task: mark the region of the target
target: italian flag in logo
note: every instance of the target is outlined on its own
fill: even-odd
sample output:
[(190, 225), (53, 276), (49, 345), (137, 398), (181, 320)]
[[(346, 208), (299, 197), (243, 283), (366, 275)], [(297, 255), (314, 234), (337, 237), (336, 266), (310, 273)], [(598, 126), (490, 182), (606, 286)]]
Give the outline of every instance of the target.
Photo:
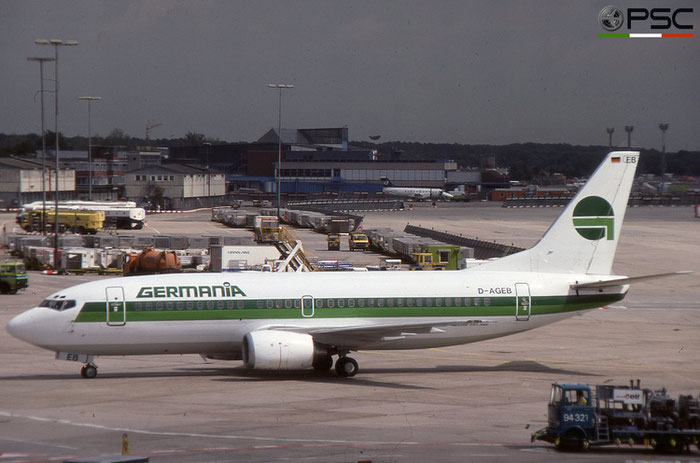
[(598, 36), (600, 38), (693, 38), (695, 34), (691, 33), (684, 34), (680, 33), (599, 33)]

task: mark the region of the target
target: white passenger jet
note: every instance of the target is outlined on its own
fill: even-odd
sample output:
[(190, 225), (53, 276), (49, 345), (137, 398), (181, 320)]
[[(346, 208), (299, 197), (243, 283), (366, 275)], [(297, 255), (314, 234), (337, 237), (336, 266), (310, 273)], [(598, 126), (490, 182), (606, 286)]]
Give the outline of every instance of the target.
[(452, 194), (448, 193), (441, 189), (437, 188), (411, 187), (402, 187), (394, 186), (390, 180), (386, 177), (379, 177), (383, 185), (383, 193), (390, 195), (401, 197), (421, 200), (428, 199), (450, 199), (454, 197)]
[(359, 366), (348, 354), (358, 350), (418, 349), (464, 344), (510, 335), (552, 323), (623, 299), (632, 281), (659, 277), (664, 275), (629, 278), (610, 274), (630, 191), (639, 157), (638, 151), (611, 152), (534, 248), (462, 271), (365, 273), (361, 272), (173, 274), (116, 278), (90, 282), (58, 291), (37, 306), (11, 319), (6, 328), (13, 336), (56, 353), (56, 358), (81, 362), (84, 378), (97, 375), (94, 357), (115, 355), (196, 354), (219, 359), (242, 359), (246, 366), (257, 369), (294, 370), (310, 368), (330, 370), (336, 355), (335, 368), (340, 376), (354, 376)]

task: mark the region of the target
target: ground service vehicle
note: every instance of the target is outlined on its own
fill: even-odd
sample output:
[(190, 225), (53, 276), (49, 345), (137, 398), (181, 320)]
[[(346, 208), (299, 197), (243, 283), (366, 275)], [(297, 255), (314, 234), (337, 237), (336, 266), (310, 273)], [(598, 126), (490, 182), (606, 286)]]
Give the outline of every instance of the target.
[(141, 275), (150, 274), (179, 272), (181, 268), (180, 260), (174, 251), (158, 251), (151, 247), (146, 247), (139, 253), (129, 255), (123, 267), (123, 275)]
[(327, 239), (327, 249), (330, 250), (340, 250), (340, 236), (337, 234), (330, 233), (332, 234), (328, 234)]
[(259, 243), (274, 242), (279, 240), (280, 230), (278, 217), (273, 216), (256, 216), (254, 224), (255, 241)]
[(26, 288), (28, 285), (28, 280), (24, 263), (14, 262), (4, 263), (0, 266), (0, 293), (5, 294), (9, 293), (14, 294), (20, 289)]
[[(136, 206), (136, 203), (131, 201), (109, 201), (105, 202), (95, 201), (88, 201), (68, 200), (66, 201), (59, 201), (58, 207), (60, 211), (89, 211), (102, 212), (104, 215), (104, 227), (110, 227), (122, 229), (140, 229), (144, 227), (146, 214), (144, 209)], [(43, 201), (36, 201), (22, 206), (22, 212), (41, 211), (43, 208)], [(50, 203), (46, 203), (46, 210), (53, 210), (56, 204)]]
[(532, 441), (541, 440), (555, 444), (559, 448), (582, 450), (594, 445), (622, 444), (637, 445), (649, 445), (660, 451), (679, 451), (698, 444), (700, 437), (700, 411), (697, 398), (681, 395), (678, 401), (668, 396), (665, 389), (657, 390), (642, 388), (638, 379), (636, 385), (631, 381), (629, 386), (595, 385), (595, 396), (590, 386), (583, 384), (552, 384), (548, 413), (548, 426), (532, 435)]
[(446, 264), (443, 262), (437, 262), (432, 253), (415, 253), (412, 255), (415, 265), (411, 267), (411, 270), (443, 270)]
[[(69, 210), (59, 210), (58, 214), (59, 232), (63, 232), (70, 231), (81, 234), (94, 234), (103, 228), (104, 216), (103, 212), (93, 211)], [(42, 223), (42, 216), (46, 214), (45, 221), (48, 232), (54, 230), (55, 224), (55, 214), (54, 210), (36, 210), (34, 211), (22, 212), (17, 218), (17, 222), (24, 230), (29, 232), (36, 231), (41, 231)]]
[(366, 234), (362, 233), (358, 233), (350, 233), (349, 238), (349, 247), (351, 251), (354, 251), (355, 249), (366, 250), (369, 248), (369, 240)]

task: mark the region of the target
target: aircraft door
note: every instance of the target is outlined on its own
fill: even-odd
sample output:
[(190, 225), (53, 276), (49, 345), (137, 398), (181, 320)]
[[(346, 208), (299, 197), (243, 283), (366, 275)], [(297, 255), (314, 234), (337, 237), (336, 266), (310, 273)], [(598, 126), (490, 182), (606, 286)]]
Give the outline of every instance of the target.
[(111, 326), (121, 326), (126, 324), (126, 309), (123, 287), (106, 287), (106, 299), (107, 315), (106, 313), (107, 324)]
[(301, 304), (301, 311), (302, 317), (306, 318), (310, 318), (314, 316), (314, 300), (312, 296), (307, 295), (302, 297)]
[(529, 286), (527, 283), (515, 283), (516, 303), (516, 320), (521, 321), (525, 321), (529, 320), (531, 312), (531, 296)]

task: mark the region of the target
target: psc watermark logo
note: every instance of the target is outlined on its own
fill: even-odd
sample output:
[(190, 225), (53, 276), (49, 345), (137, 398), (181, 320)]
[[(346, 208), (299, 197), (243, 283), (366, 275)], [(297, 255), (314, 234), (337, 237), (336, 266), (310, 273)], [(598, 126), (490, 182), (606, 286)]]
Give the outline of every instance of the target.
[[(598, 22), (605, 33), (599, 33), (597, 37), (647, 38), (691, 38), (695, 36), (691, 31), (694, 27), (689, 21), (691, 16), (694, 12), (694, 8), (681, 8), (673, 9), (665, 7), (655, 8), (642, 8), (638, 7), (622, 9), (615, 6), (606, 6), (598, 13)], [(660, 32), (631, 32), (638, 30), (651, 30)]]
[(607, 6), (600, 11), (598, 19), (601, 26), (607, 31), (613, 32), (619, 29), (623, 25), (624, 21), (624, 13), (619, 8), (612, 6)]
[(588, 240), (595, 241), (605, 238), (608, 240), (614, 240), (614, 212), (612, 207), (608, 201), (603, 198), (596, 196), (590, 196), (581, 200), (574, 209), (573, 214), (573, 225), (577, 232), (584, 238)]

